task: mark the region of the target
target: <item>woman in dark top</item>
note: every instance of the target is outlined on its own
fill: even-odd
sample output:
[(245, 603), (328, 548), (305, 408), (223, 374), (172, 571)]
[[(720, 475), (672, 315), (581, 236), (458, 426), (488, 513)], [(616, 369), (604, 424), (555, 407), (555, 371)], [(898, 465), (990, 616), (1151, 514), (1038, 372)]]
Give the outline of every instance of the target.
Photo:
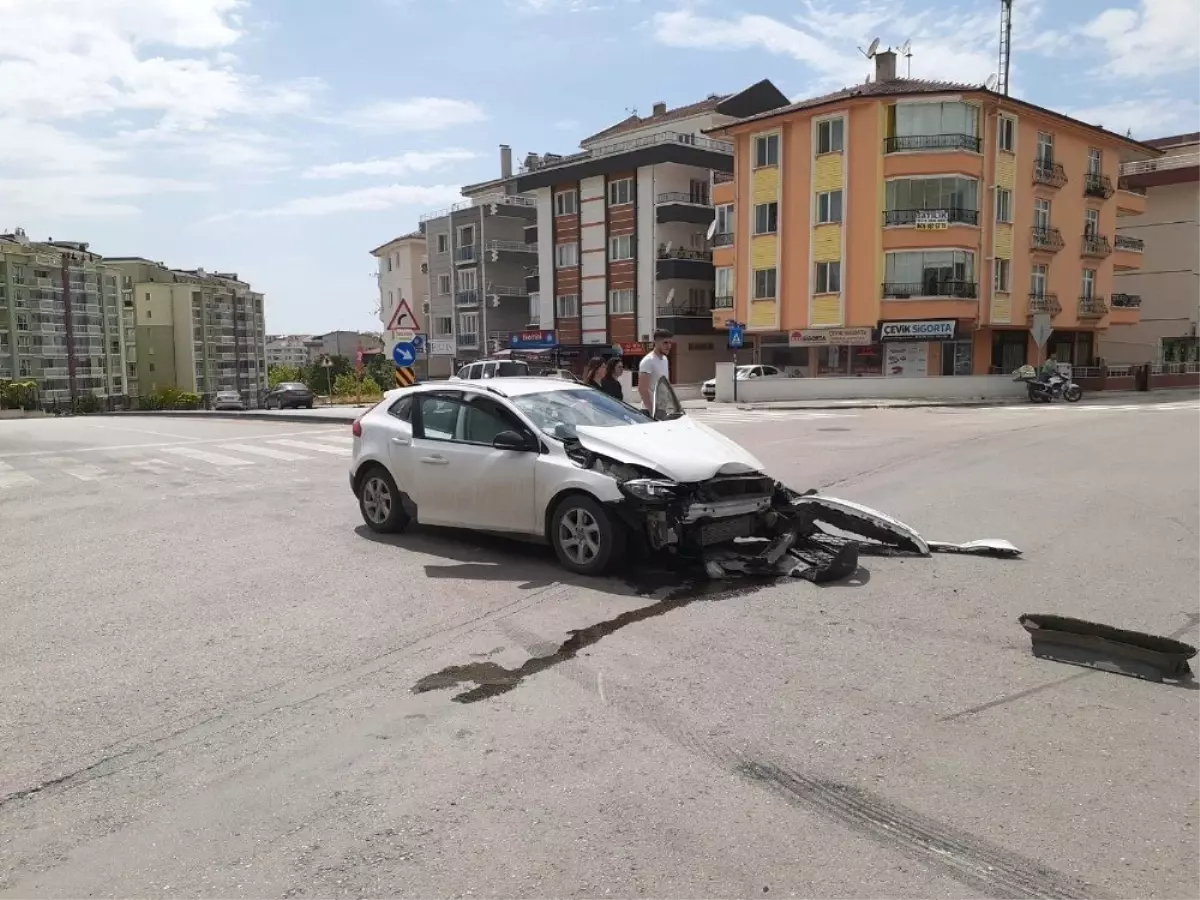
[(602, 375), (602, 371), (605, 363), (602, 358), (597, 356), (590, 359), (585, 367), (582, 378), (582, 384), (592, 387), (599, 388)]
[(623, 401), (623, 389), (618, 379), (624, 370), (622, 359), (618, 357), (612, 357), (604, 365), (602, 378), (600, 382), (600, 389), (616, 399)]

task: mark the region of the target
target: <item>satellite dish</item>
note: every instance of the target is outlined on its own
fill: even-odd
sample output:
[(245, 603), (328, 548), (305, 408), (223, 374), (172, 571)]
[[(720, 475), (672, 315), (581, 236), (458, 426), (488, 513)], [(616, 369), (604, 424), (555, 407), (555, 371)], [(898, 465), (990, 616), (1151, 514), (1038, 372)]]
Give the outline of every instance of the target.
[(984, 86), (986, 90), (991, 91), (995, 89), (998, 79), (996, 74), (991, 74), (987, 79)]
[(712, 241), (716, 231), (717, 223), (716, 219), (714, 218), (707, 230), (706, 235), (706, 239), (711, 242)]
[(867, 58), (872, 58), (875, 54), (880, 44), (880, 40), (877, 36), (870, 44), (866, 52)]
[(902, 46), (900, 51), (901, 55), (908, 56), (910, 52), (911, 48), (911, 40), (906, 40)]

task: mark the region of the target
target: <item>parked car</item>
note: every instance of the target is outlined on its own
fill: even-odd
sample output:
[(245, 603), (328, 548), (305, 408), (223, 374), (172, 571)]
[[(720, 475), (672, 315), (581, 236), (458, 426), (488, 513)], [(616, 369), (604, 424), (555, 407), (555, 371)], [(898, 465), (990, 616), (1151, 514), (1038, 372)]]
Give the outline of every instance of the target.
[(246, 407), (239, 392), (234, 390), (228, 390), (226, 391), (218, 391), (214, 398), (212, 406), (213, 410), (245, 410)]
[[(766, 377), (777, 376), (781, 374), (777, 367), (768, 365), (745, 365), (737, 367), (736, 378), (740, 380), (745, 380)], [(716, 378), (703, 382), (702, 389), (702, 396), (710, 402), (716, 399)]]
[(266, 409), (313, 408), (315, 400), (315, 393), (302, 383), (281, 383), (269, 392), (264, 399), (264, 405)]
[(488, 379), (496, 377), (528, 376), (530, 372), (529, 364), (522, 360), (504, 360), (481, 360), (462, 366), (455, 375), (450, 378), (451, 381)]

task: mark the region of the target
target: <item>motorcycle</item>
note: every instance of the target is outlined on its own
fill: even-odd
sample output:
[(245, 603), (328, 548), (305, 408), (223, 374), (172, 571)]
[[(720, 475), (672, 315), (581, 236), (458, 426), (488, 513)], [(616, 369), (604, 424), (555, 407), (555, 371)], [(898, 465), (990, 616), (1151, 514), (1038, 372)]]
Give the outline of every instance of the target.
[(1034, 367), (1027, 365), (1015, 370), (1013, 381), (1026, 383), (1030, 402), (1050, 403), (1055, 399), (1063, 399), (1072, 404), (1082, 399), (1082, 390), (1076, 383), (1060, 374), (1051, 375), (1048, 381), (1041, 381)]

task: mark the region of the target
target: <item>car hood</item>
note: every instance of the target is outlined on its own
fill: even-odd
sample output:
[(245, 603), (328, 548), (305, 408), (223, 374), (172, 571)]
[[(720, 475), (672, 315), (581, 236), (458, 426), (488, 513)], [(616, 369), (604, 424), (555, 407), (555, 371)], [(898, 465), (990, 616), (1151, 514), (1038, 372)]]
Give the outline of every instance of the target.
[(644, 424), (608, 427), (579, 426), (575, 429), (579, 440), (585, 449), (625, 463), (653, 470), (680, 483), (689, 483), (707, 480), (720, 474), (731, 475), (763, 471), (763, 464), (745, 449), (722, 434), (690, 417), (685, 416), (678, 419)]

